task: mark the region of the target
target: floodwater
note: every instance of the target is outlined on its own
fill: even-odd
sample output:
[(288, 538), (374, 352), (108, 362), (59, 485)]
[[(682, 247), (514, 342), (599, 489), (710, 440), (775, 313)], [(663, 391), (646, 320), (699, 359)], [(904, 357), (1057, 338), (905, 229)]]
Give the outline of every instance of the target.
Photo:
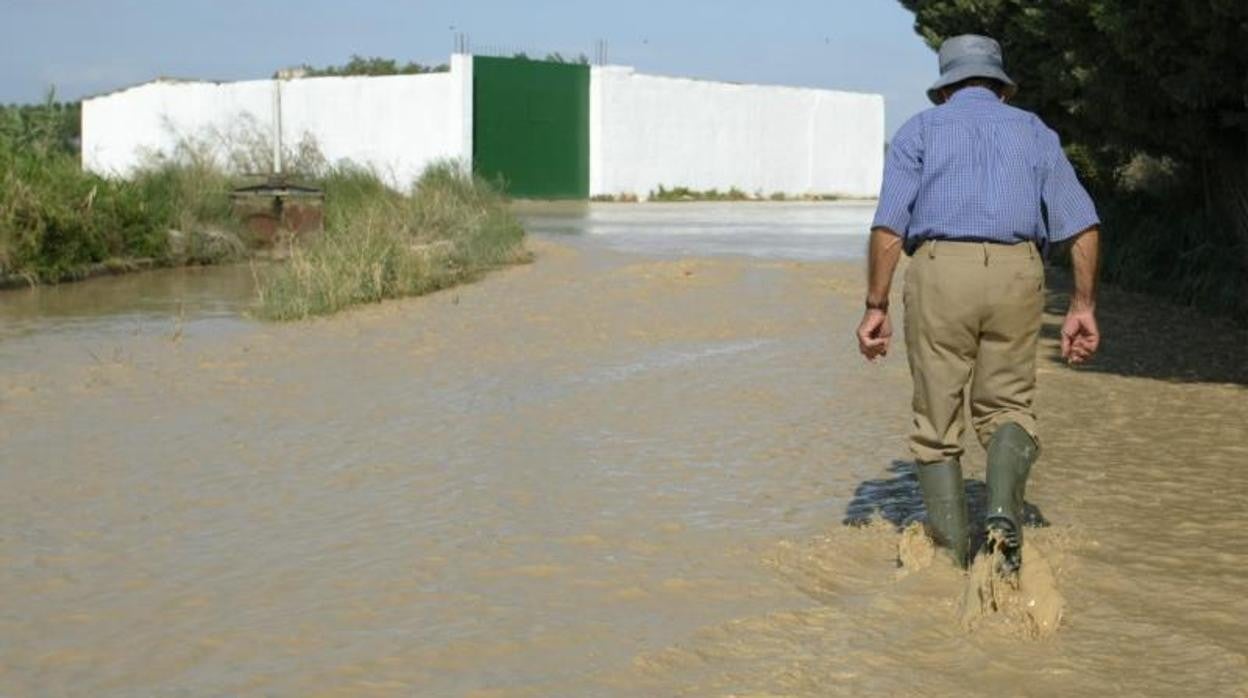
[(782, 202), (650, 203), (643, 206), (566, 203), (519, 204), (517, 208), (530, 230), (580, 239), (607, 249), (657, 256), (739, 255), (760, 258), (801, 260), (858, 259), (863, 258), (867, 228), (875, 210), (875, 201), (847, 201), (834, 203)]
[[(1040, 371), (1044, 452), (1028, 493), (1033, 515), (1020, 589), (952, 569), (906, 526), (921, 511), (904, 461), (910, 379), (901, 353), (869, 366), (857, 356), (851, 333), (861, 311), (861, 265), (839, 251), (862, 245), (863, 205), (604, 205), (525, 211), (538, 261), (434, 296), (387, 303), (304, 324), (266, 325), (246, 319), (249, 269), (181, 270), (0, 295), (0, 695), (651, 696), (690, 695), (1244, 695), (1248, 690), (1248, 334), (1153, 301), (1108, 290), (1101, 301), (1107, 340), (1096, 366), (1076, 371), (1055, 360), (1055, 314), (1048, 317)], [(982, 497), (982, 453), (971, 447), (967, 471), (972, 499)]]

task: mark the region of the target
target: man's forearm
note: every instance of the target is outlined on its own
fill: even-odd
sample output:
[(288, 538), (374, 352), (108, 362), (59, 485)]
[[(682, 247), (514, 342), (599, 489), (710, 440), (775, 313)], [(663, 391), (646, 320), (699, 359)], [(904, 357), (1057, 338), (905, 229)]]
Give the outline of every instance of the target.
[(885, 307), (888, 300), (892, 280), (902, 249), (902, 241), (899, 236), (884, 228), (875, 228), (871, 232), (868, 255), (868, 284), (867, 303), (879, 307)]
[(1071, 310), (1095, 310), (1096, 288), (1099, 260), (1099, 228), (1093, 227), (1082, 233), (1076, 238), (1071, 248), (1071, 256), (1075, 287), (1071, 302)]

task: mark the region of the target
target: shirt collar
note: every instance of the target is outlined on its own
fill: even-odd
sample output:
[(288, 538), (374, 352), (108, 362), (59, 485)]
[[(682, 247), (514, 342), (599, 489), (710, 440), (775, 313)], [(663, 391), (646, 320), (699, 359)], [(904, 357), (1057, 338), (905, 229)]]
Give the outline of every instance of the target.
[(959, 90), (949, 97), (948, 102), (967, 100), (988, 100), (997, 101), (999, 98), (993, 91), (985, 87), (971, 86)]

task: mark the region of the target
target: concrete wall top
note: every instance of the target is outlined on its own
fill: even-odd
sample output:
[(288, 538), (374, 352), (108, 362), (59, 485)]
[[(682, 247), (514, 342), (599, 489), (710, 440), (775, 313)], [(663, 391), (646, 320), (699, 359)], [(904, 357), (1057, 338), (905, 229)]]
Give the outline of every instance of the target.
[(782, 84), (729, 81), (689, 76), (681, 76), (638, 72), (635, 66), (617, 65), (592, 66), (592, 70), (596, 73), (619, 76), (638, 76), (650, 79), (679, 81), (687, 83), (697, 83), (715, 86), (742, 88), (756, 88), (780, 91), (789, 90), (801, 92), (819, 92), (832, 94), (853, 95), (882, 99), (882, 95), (877, 93)]

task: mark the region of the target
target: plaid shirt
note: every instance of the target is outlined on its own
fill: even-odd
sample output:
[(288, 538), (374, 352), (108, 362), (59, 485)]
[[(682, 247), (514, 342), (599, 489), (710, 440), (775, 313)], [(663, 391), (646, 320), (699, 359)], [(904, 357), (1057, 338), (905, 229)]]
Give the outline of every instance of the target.
[(872, 227), (884, 227), (904, 238), (906, 251), (912, 253), (925, 238), (1013, 243), (1033, 240), (1046, 250), (1049, 243), (1062, 241), (1100, 223), (1094, 205), (1061, 148), (1059, 137), (1034, 114), (1003, 104), (992, 91), (978, 86), (961, 89), (942, 105), (920, 112), (897, 131), (887, 155), (881, 192)]

